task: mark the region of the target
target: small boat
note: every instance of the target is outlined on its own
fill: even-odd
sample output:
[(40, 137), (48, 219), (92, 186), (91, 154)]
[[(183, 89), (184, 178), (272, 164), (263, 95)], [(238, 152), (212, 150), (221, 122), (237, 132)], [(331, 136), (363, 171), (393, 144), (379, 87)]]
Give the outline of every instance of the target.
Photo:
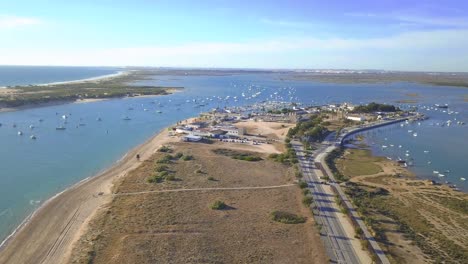
[(34, 126), (32, 125), (29, 126), (30, 129), (34, 129)]
[(99, 117), (95, 120), (100, 121), (101, 121), (103, 120)]
[(163, 112), (159, 110), (155, 112), (161, 114)]
[(31, 134), (30, 139), (34, 140), (38, 138), (34, 135), (32, 135)]
[(127, 116), (122, 119), (127, 121), (132, 119)]
[(18, 131), (17, 133), (19, 136), (23, 135), (23, 132), (22, 131)]
[(39, 122), (43, 122), (44, 120), (43, 119), (39, 119)]
[(62, 115), (62, 119), (67, 119), (67, 116), (66, 115)]
[(460, 178), (461, 181), (465, 181), (466, 179), (467, 178), (462, 178), (464, 177)]
[(424, 154), (425, 152), (426, 154), (430, 152), (428, 150), (424, 150)]
[(86, 124), (82, 123), (80, 123), (79, 126), (86, 126)]
[(387, 148), (387, 146), (386, 145), (382, 145), (382, 148)]
[(63, 130), (67, 129), (63, 126), (58, 126), (60, 127), (56, 127), (56, 130)]
[(413, 133), (413, 136), (416, 137), (419, 135), (417, 133)]
[(435, 170), (433, 172), (434, 174), (438, 174), (440, 172)]
[(445, 177), (445, 175), (440, 173), (437, 175), (440, 177)]

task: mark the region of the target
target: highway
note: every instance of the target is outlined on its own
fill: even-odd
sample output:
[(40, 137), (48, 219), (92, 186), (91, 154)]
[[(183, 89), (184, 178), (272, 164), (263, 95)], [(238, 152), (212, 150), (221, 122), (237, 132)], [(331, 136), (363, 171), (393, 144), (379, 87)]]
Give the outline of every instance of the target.
[[(302, 144), (298, 142), (292, 142), (293, 148), (295, 149), (303, 175), (304, 179), (307, 183), (314, 199), (314, 215), (316, 222), (322, 226), (321, 232), (327, 253), (332, 263), (361, 263), (355, 251), (354, 250), (349, 237), (344, 230), (341, 222), (342, 214), (333, 205), (335, 202), (334, 194), (330, 191), (326, 191), (320, 182), (321, 182), (314, 170), (315, 167), (312, 160), (307, 158), (304, 153)], [(320, 153), (325, 150), (328, 145), (326, 143), (321, 147), (313, 153)]]
[(314, 215), (317, 222), (322, 225), (322, 230), (323, 238), (328, 255), (333, 263), (363, 263), (350, 241), (349, 237), (344, 230), (341, 215), (336, 209), (335, 193), (329, 188), (324, 188), (322, 181), (317, 174), (315, 164), (320, 163), (326, 174), (330, 179), (342, 201), (349, 210), (353, 222), (357, 224), (362, 230), (365, 239), (369, 242), (369, 246), (376, 257), (376, 262), (384, 264), (391, 264), (385, 254), (367, 228), (367, 227), (357, 213), (354, 207), (342, 189), (340, 185), (337, 184), (333, 174), (325, 163), (326, 156), (338, 146), (342, 145), (345, 138), (357, 132), (393, 124), (404, 121), (408, 118), (401, 118), (399, 119), (381, 122), (377, 122), (361, 127), (347, 128), (337, 139), (336, 132), (329, 134), (319, 147), (312, 154), (316, 159), (307, 158), (304, 151), (302, 143), (295, 141), (291, 142), (296, 152), (303, 175), (313, 196), (314, 200), (315, 212), (319, 212)]

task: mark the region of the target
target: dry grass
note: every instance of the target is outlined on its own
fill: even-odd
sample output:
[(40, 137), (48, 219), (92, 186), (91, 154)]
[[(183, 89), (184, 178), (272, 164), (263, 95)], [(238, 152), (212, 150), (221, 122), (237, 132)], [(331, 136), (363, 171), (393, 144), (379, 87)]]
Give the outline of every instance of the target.
[[(73, 263), (165, 263), (323, 263), (327, 260), (309, 211), (301, 202), (302, 195), (299, 188), (292, 186), (276, 189), (199, 191), (143, 194), (139, 195), (119, 196), (93, 220), (87, 233), (81, 239), (73, 254)], [(154, 162), (163, 154), (157, 153), (148, 161), (125, 177), (115, 188), (116, 193), (156, 190), (190, 188), (221, 187), (264, 186), (279, 185), (292, 182), (293, 176), (292, 169), (269, 160), (254, 162), (241, 161), (213, 153), (212, 149), (228, 147), (219, 143), (208, 145), (185, 143), (177, 143), (172, 146), (174, 151), (195, 156), (193, 160), (187, 161), (178, 160), (166, 166), (180, 180), (156, 184), (147, 182), (146, 179), (156, 166)], [(291, 225), (275, 222), (271, 219), (271, 213), (277, 210), (287, 211), (296, 215), (308, 217), (304, 224)], [(228, 206), (225, 210), (213, 210), (209, 207), (217, 200), (225, 202)], [(207, 180), (212, 176), (216, 181)]]
[(376, 162), (380, 162), (384, 159), (380, 157), (373, 157), (369, 150), (357, 149), (347, 149), (344, 156), (337, 161), (337, 167), (341, 172), (343, 174), (348, 177), (377, 174), (378, 173), (383, 172), (382, 168)]
[[(348, 192), (353, 198), (364, 220), (370, 222), (377, 236), (378, 240), (387, 251), (393, 263), (421, 263), (434, 262), (461, 263), (468, 258), (468, 224), (466, 224), (468, 217), (467, 207), (468, 201), (468, 195), (453, 191), (448, 187), (431, 185), (429, 181), (416, 180), (412, 178), (394, 177), (395, 172), (400, 174), (402, 168), (384, 158), (377, 162), (363, 153), (352, 151), (346, 156), (346, 161), (358, 164), (368, 162), (381, 167), (382, 172), (365, 176), (356, 175), (356, 170), (349, 169), (349, 165), (340, 167), (344, 171), (351, 172), (355, 174), (351, 181), (358, 184), (358, 186), (348, 188)], [(374, 191), (387, 190), (387, 195), (381, 193), (377, 195)], [(343, 163), (347, 162), (339, 159), (338, 163)]]

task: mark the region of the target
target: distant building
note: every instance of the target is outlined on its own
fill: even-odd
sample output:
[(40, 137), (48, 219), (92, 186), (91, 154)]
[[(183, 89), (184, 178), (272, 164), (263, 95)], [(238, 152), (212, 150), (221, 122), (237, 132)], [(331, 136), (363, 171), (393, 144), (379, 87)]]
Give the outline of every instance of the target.
[(185, 126), (188, 128), (195, 129), (199, 129), (205, 127), (206, 127), (207, 124), (204, 122), (195, 122), (191, 123)]
[(361, 122), (365, 121), (367, 119), (363, 116), (347, 116), (346, 119), (354, 121)]
[(227, 132), (227, 135), (238, 136), (243, 136), (245, 133), (245, 128), (239, 128), (233, 127), (235, 128), (229, 128), (224, 130)]
[(193, 135), (186, 135), (188, 136), (184, 136), (183, 139), (184, 141), (189, 142), (198, 142), (202, 140), (202, 137)]

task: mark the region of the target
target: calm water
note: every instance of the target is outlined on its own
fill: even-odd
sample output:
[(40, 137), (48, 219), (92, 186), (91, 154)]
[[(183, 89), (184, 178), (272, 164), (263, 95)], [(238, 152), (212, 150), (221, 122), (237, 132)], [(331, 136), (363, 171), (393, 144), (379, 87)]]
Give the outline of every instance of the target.
[[(298, 81), (282, 81), (277, 74), (251, 74), (226, 76), (160, 76), (140, 83), (176, 86), (182, 86), (186, 88), (183, 92), (161, 97), (124, 99), (82, 104), (71, 104), (25, 110), (0, 114), (0, 162), (0, 238), (4, 238), (29, 214), (47, 199), (69, 186), (106, 168), (120, 158), (131, 148), (151, 137), (154, 133), (171, 124), (215, 107), (242, 105), (274, 99), (298, 101), (309, 104), (313, 103), (348, 102), (361, 103), (373, 101), (392, 103), (398, 99), (405, 99), (408, 92), (421, 94), (420, 104), (449, 103), (452, 111), (459, 111), (458, 115), (429, 111), (431, 118), (420, 125), (412, 124), (412, 128), (395, 126), (381, 129), (369, 135), (369, 140), (375, 143), (375, 151), (379, 153), (383, 141), (396, 145), (403, 144), (402, 150), (410, 150), (415, 163), (414, 170), (424, 177), (433, 177), (432, 170), (452, 170), (445, 176), (464, 189), (468, 189), (459, 179), (468, 167), (463, 163), (468, 155), (467, 126), (440, 127), (432, 124), (455, 118), (467, 122), (467, 103), (463, 103), (463, 96), (468, 90), (459, 88), (437, 87), (405, 83), (357, 85), (328, 84)], [(56, 131), (55, 128), (63, 123), (62, 115), (68, 115), (66, 131)], [(419, 132), (417, 137), (408, 134), (408, 128)], [(204, 101), (205, 106), (197, 107), (193, 100)], [(387, 156), (400, 155), (396, 152), (383, 154)], [(121, 119), (127, 115), (133, 120), (127, 121)], [(28, 137), (33, 134), (37, 136), (37, 141)], [(19, 130), (23, 131), (23, 136), (16, 135)], [(427, 165), (429, 159), (433, 164)]]
[(65, 67), (43, 66), (0, 66), (0, 87), (21, 85), (40, 84), (44, 84), (54, 82), (58, 82), (78, 80), (96, 77), (115, 73), (119, 70), (115, 68), (91, 67)]

